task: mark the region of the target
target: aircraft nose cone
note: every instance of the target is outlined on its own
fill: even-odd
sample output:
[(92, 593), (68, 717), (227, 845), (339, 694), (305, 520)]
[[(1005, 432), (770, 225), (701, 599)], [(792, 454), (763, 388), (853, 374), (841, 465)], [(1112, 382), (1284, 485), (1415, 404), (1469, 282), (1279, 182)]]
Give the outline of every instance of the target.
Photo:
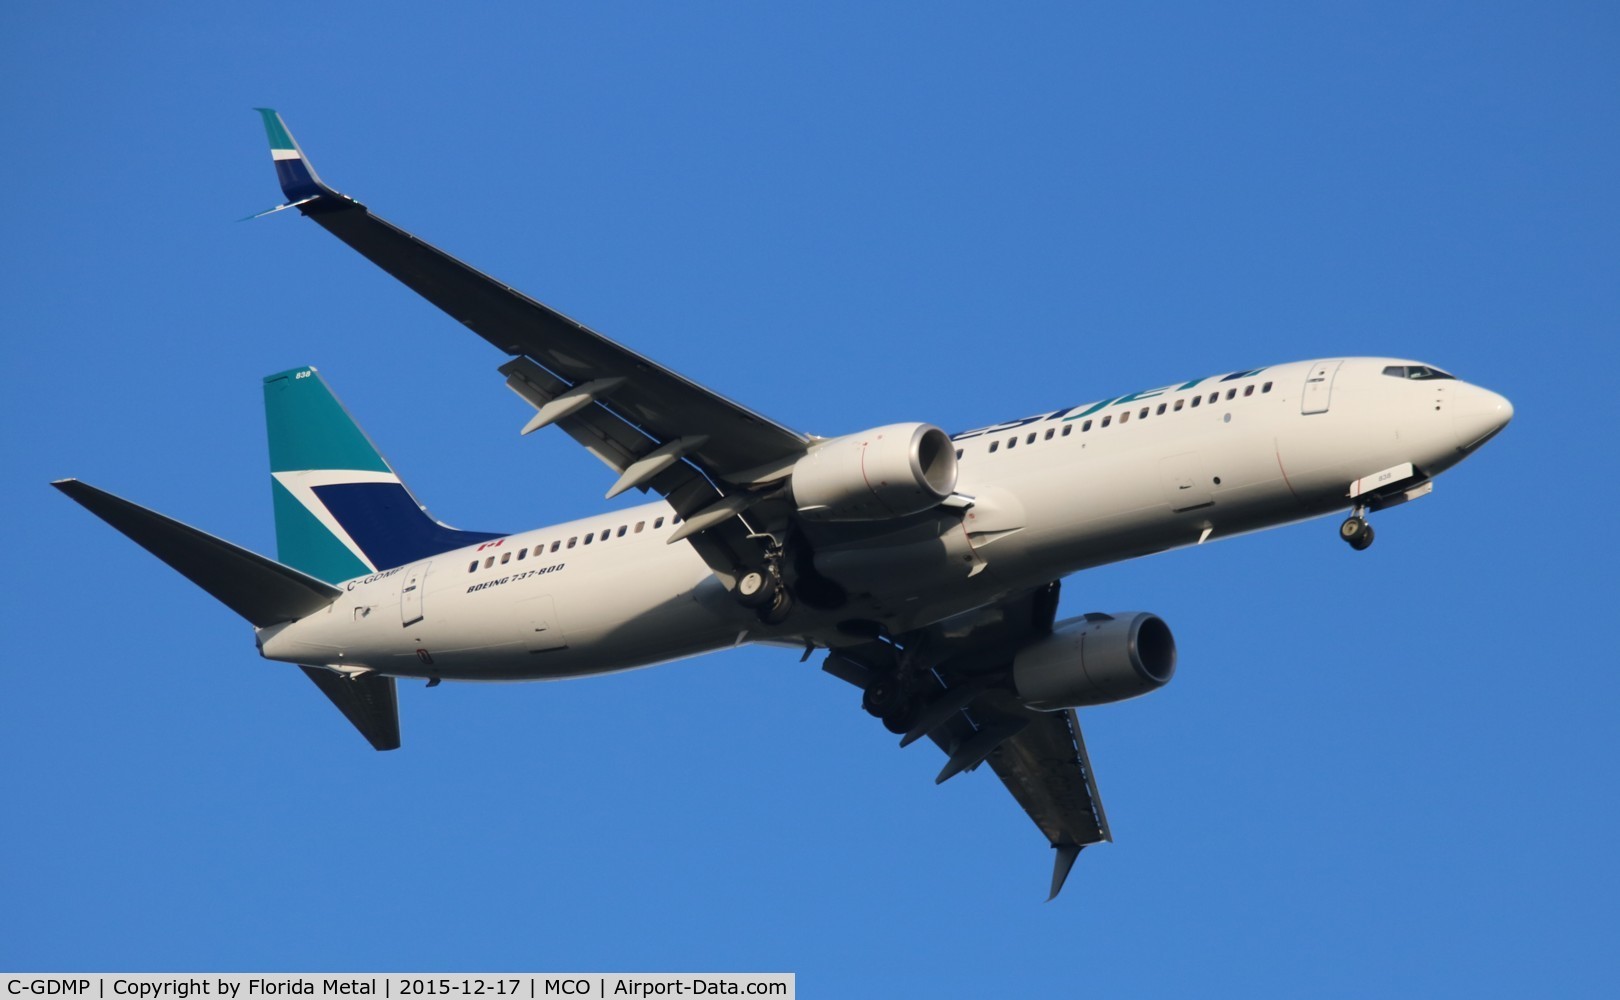
[(1453, 411), (1453, 425), (1458, 447), (1465, 452), (1474, 450), (1507, 425), (1514, 415), (1514, 409), (1510, 401), (1500, 394), (1469, 384), (1462, 384)]

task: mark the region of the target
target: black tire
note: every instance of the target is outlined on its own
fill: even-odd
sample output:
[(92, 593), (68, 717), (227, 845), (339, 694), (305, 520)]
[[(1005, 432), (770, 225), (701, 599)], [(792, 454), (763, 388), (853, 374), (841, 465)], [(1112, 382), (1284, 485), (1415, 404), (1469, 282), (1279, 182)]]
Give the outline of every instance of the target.
[(1353, 516), (1345, 520), (1341, 525), (1339, 530), (1341, 539), (1354, 545), (1357, 540), (1370, 526), (1363, 518)]
[(882, 723), (887, 730), (896, 735), (903, 735), (909, 731), (915, 722), (917, 713), (909, 706), (900, 711), (886, 715), (881, 718)]
[(895, 714), (904, 708), (905, 701), (896, 678), (889, 676), (875, 681), (864, 690), (862, 701), (863, 709), (875, 717), (884, 718)]
[(1370, 524), (1363, 522), (1364, 530), (1357, 538), (1351, 541), (1351, 547), (1357, 551), (1362, 551), (1368, 548), (1373, 543), (1374, 537), (1374, 531)]
[(758, 609), (755, 614), (761, 622), (768, 625), (775, 625), (780, 624), (786, 620), (792, 612), (794, 605), (792, 597), (785, 588), (777, 587), (772, 594), (772, 602)]

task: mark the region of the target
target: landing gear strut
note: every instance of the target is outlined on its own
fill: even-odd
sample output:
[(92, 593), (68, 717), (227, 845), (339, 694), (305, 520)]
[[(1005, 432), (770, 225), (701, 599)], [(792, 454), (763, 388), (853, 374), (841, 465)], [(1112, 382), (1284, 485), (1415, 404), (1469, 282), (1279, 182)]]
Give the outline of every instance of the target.
[(1342, 539), (1358, 552), (1370, 547), (1374, 539), (1374, 529), (1365, 517), (1365, 508), (1358, 504), (1350, 517), (1341, 524), (1339, 533)]

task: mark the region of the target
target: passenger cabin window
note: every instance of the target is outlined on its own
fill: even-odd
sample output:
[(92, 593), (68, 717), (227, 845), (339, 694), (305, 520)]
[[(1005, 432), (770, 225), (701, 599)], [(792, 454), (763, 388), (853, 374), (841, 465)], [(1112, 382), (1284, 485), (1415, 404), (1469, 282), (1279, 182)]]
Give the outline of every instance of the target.
[(583, 544), (588, 545), (592, 544), (595, 533), (593, 532), (588, 532), (583, 539)]
[(1025, 444), (1033, 444), (1036, 439), (1036, 433), (1032, 432), (1027, 435)]
[(956, 457), (959, 461), (963, 456), (963, 449), (958, 448), (955, 452)]
[(653, 526), (655, 530), (662, 528), (665, 519), (661, 516), (655, 519)]
[(1168, 404), (1162, 403), (1157, 406), (1157, 408), (1154, 415), (1161, 415), (1165, 414)]
[(999, 441), (991, 441), (988, 450), (989, 453), (993, 453), (997, 451), (999, 446)]
[(478, 562), (475, 558), (472, 562), (469, 567), (469, 573), (476, 571), (478, 567)]
[(1062, 430), (1062, 436), (1069, 436), (1073, 428), (1073, 424), (1064, 424)]
[(561, 545), (561, 540), (551, 542), (550, 551), (553, 552), (557, 552)]
[(1197, 407), (1201, 405), (1202, 400), (1202, 396), (1196, 396), (1191, 399), (1191, 407)]
[[(1125, 411), (1120, 414), (1120, 423), (1122, 424), (1126, 422), (1130, 419), (1131, 414), (1129, 411)], [(1106, 426), (1106, 419), (1105, 424)]]
[(627, 525), (622, 525), (618, 527), (616, 534), (617, 537), (622, 537), (626, 534), (627, 530)]
[(567, 541), (567, 549), (573, 549), (578, 541), (578, 536), (572, 536)]
[(1250, 384), (1245, 387), (1243, 395), (1247, 397), (1254, 395), (1254, 385)]
[(1105, 416), (1102, 420), (1100, 424), (1100, 428), (1105, 428), (1109, 426), (1111, 422), (1112, 418), (1111, 416)]
[(1139, 419), (1145, 419), (1145, 417), (1149, 415), (1150, 407), (1143, 406), (1138, 414)]
[(1236, 387), (1227, 390), (1226, 399), (1229, 401), (1235, 398), (1236, 394)]
[(1219, 401), (1220, 394), (1218, 391), (1211, 394), (1208, 398), (1208, 402), (1213, 405)]
[(492, 555), (485, 558), (484, 563), (484, 568), (488, 569), (493, 565), (494, 561), (494, 556)]
[(1185, 401), (1182, 399), (1177, 399), (1174, 403), (1173, 410), (1177, 412), (1182, 411)]
[(1092, 420), (1088, 419), (1084, 421), (1082, 428), (1082, 432), (1087, 432), (1092, 428), (1093, 424)]
[(646, 521), (638, 521), (634, 526), (634, 533), (641, 533), (644, 529)]
[(518, 551), (517, 558), (520, 561), (525, 560), (529, 550), (526, 546)]
[(1016, 447), (1018, 440), (1016, 436), (1007, 439), (1007, 447), (1010, 449)]
[(1273, 383), (1269, 381), (1264, 383), (1262, 387), (1262, 394), (1269, 393), (1272, 389)]
[(1047, 429), (1044, 435), (1044, 440), (1050, 440), (1054, 437), (1055, 429)]
[(505, 552), (500, 559), (502, 565), (508, 564), (512, 558), (512, 552)]

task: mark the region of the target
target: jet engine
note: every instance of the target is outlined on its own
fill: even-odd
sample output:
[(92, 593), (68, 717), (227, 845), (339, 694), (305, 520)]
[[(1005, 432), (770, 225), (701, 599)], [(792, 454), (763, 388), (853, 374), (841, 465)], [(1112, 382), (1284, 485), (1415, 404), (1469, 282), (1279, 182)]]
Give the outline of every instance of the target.
[(1049, 711), (1121, 701), (1153, 691), (1168, 683), (1175, 671), (1176, 649), (1171, 631), (1162, 619), (1147, 612), (1127, 612), (1114, 615), (1092, 614), (1059, 622), (1050, 634), (1019, 650), (1013, 660), (1012, 679), (1017, 694), (1029, 708)]
[(938, 505), (953, 493), (957, 479), (957, 463), (953, 443), (942, 429), (924, 423), (905, 423), (886, 426), (822, 442), (795, 463), (791, 475), (791, 493), (800, 516), (813, 521), (873, 521), (916, 514)]

